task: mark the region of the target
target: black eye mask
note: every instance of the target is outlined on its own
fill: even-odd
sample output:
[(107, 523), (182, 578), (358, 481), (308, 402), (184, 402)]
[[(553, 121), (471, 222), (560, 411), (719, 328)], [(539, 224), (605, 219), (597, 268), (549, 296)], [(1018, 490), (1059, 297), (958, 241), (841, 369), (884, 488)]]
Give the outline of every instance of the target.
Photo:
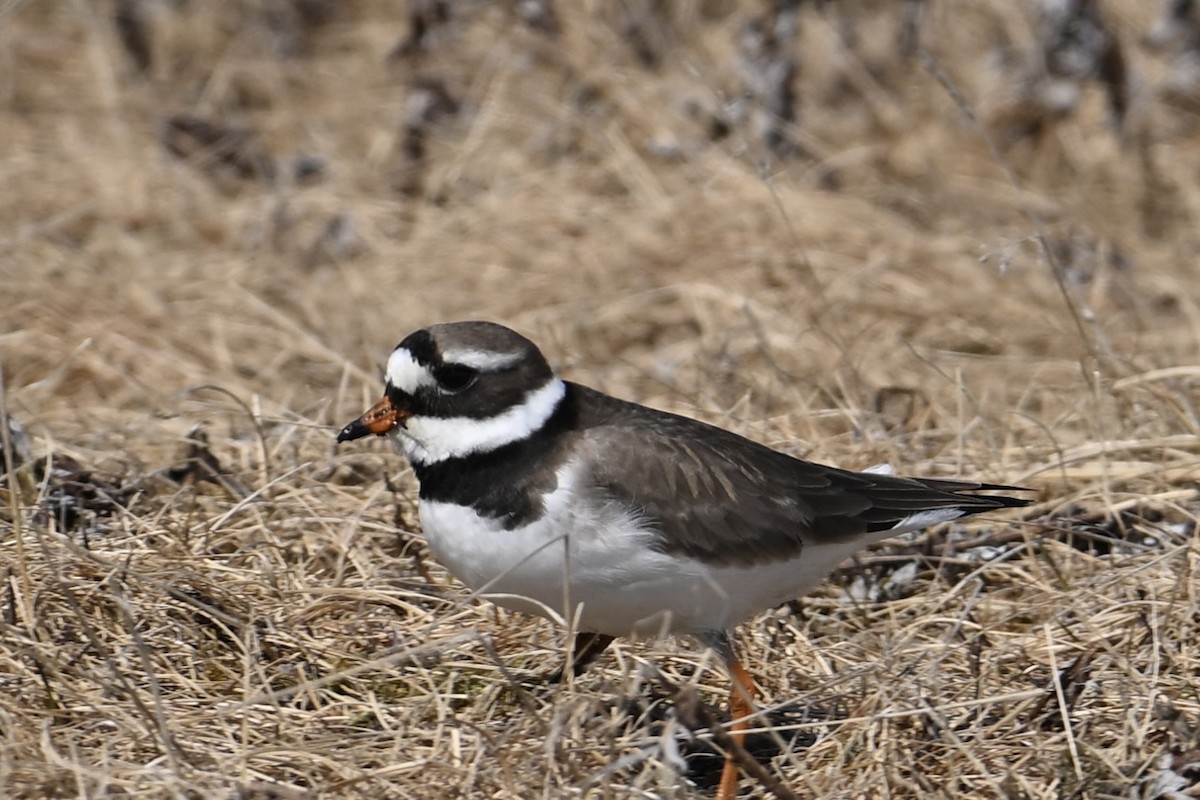
[(456, 392), (465, 389), (477, 379), (479, 373), (476, 369), (462, 364), (446, 364), (433, 369), (433, 375), (440, 388), (449, 392)]

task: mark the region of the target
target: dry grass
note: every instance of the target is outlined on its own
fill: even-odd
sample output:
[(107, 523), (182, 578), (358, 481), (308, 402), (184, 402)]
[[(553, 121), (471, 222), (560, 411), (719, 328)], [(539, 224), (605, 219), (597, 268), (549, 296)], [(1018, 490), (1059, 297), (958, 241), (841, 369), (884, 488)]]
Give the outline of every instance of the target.
[[(603, 4), (559, 4), (557, 37), (520, 24), (507, 4), (464, 3), (418, 54), (386, 56), (410, 27), (392, 2), (356, 0), (311, 26), (284, 0), (131, 4), (146, 22), (144, 45), (123, 46), (112, 17), (126, 2), (0, 6), (0, 170), (0, 399), (60, 471), (15, 470), (0, 489), (0, 794), (7, 797), (702, 797), (670, 765), (676, 724), (638, 725), (628, 711), (655, 694), (649, 663), (718, 704), (725, 677), (692, 643), (623, 643), (574, 684), (552, 690), (522, 681), (559, 663), (563, 637), (554, 627), (474, 603), (426, 554), (416, 529), (411, 473), (382, 443), (334, 450), (331, 434), (379, 392), (378, 366), (399, 337), (431, 321), (489, 317), (529, 332), (568, 376), (630, 398), (706, 418), (803, 456), (856, 468), (887, 460), (906, 473), (973, 476), (1037, 487), (1041, 502), (1020, 518), (987, 520), (874, 549), (812, 596), (755, 620), (740, 633), (749, 667), (805, 734), (770, 764), (803, 797), (1172, 798), (1166, 756), (1200, 746), (1196, 499), (1200, 320), (1193, 261), (1200, 241), (1195, 115), (1155, 94), (1167, 62), (1137, 43), (1157, 11), (1128, 0), (1102, 4), (1136, 75), (1136, 100), (1120, 134), (1109, 123), (1102, 86), (1087, 84), (1079, 107), (1034, 136), (1003, 139), (1001, 122), (1022, 108), (1013, 60), (1029, 63), (1035, 25), (1022, 5), (928, 0), (920, 34), (940, 69), (993, 134), (999, 157), (933, 73), (894, 49), (898, 3), (858, 16), (856, 49), (838, 45), (837, 23), (805, 7), (795, 158), (773, 157), (748, 124), (713, 142), (709, 116), (740, 89), (735, 35), (750, 15), (728, 3), (678, 4), (655, 69), (640, 63), (620, 14)], [(166, 120), (179, 114), (251, 131), (248, 160), (203, 146), (181, 161), (162, 146)], [(298, 154), (322, 156), (327, 170), (302, 182), (289, 177)], [(442, 86), (459, 108), (421, 114), (412, 98), (437, 101)], [(1059, 255), (1063, 284), (1037, 242), (1041, 233)], [(204, 425), (208, 448), (187, 445), (195, 425)], [(80, 514), (52, 510), (74, 496)]]

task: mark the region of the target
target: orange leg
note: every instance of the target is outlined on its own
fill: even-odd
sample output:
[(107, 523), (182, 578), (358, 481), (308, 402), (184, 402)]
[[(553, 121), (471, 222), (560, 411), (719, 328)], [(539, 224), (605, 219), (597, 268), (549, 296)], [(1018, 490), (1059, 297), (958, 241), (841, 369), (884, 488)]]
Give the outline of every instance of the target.
[[(732, 724), (729, 729), (732, 739), (739, 747), (743, 746), (745, 739), (745, 731), (749, 726), (749, 722), (743, 719), (753, 712), (756, 687), (753, 679), (745, 669), (730, 648), (727, 652), (723, 653), (732, 683), (729, 706)], [(739, 770), (731, 755), (727, 755), (715, 800), (733, 800), (736, 796)]]
[[(597, 633), (582, 633), (577, 634), (575, 639), (572, 660), (572, 674), (577, 677), (583, 673), (589, 664), (595, 660), (609, 645), (615, 637)], [(563, 682), (566, 677), (566, 665), (561, 669), (546, 678), (547, 682), (554, 684)]]
[(574, 676), (580, 676), (588, 666), (592, 662), (610, 645), (615, 638), (606, 634), (592, 633), (578, 633), (575, 640), (572, 660)]

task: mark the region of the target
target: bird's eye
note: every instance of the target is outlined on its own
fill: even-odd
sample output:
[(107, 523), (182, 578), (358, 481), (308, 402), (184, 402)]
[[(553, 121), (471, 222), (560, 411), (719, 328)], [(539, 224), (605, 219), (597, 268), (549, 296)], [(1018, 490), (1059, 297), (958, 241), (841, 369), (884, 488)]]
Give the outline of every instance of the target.
[(460, 364), (446, 364), (435, 369), (434, 376), (440, 388), (448, 392), (458, 392), (470, 386), (478, 376), (478, 372), (474, 368)]

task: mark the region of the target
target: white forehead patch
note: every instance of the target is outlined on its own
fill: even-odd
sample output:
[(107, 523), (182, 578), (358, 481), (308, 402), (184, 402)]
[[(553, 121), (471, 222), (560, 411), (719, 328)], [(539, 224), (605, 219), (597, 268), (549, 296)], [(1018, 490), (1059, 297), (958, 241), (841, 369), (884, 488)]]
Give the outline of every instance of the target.
[(442, 352), (442, 360), (448, 364), (459, 364), (471, 367), (483, 372), (490, 372), (501, 371), (514, 365), (522, 359), (521, 353), (506, 353), (468, 348), (452, 348)]
[(417, 362), (410, 351), (402, 347), (398, 347), (393, 351), (388, 360), (386, 372), (386, 380), (393, 387), (409, 394), (414, 394), (419, 387), (435, 385), (436, 381), (428, 369)]

